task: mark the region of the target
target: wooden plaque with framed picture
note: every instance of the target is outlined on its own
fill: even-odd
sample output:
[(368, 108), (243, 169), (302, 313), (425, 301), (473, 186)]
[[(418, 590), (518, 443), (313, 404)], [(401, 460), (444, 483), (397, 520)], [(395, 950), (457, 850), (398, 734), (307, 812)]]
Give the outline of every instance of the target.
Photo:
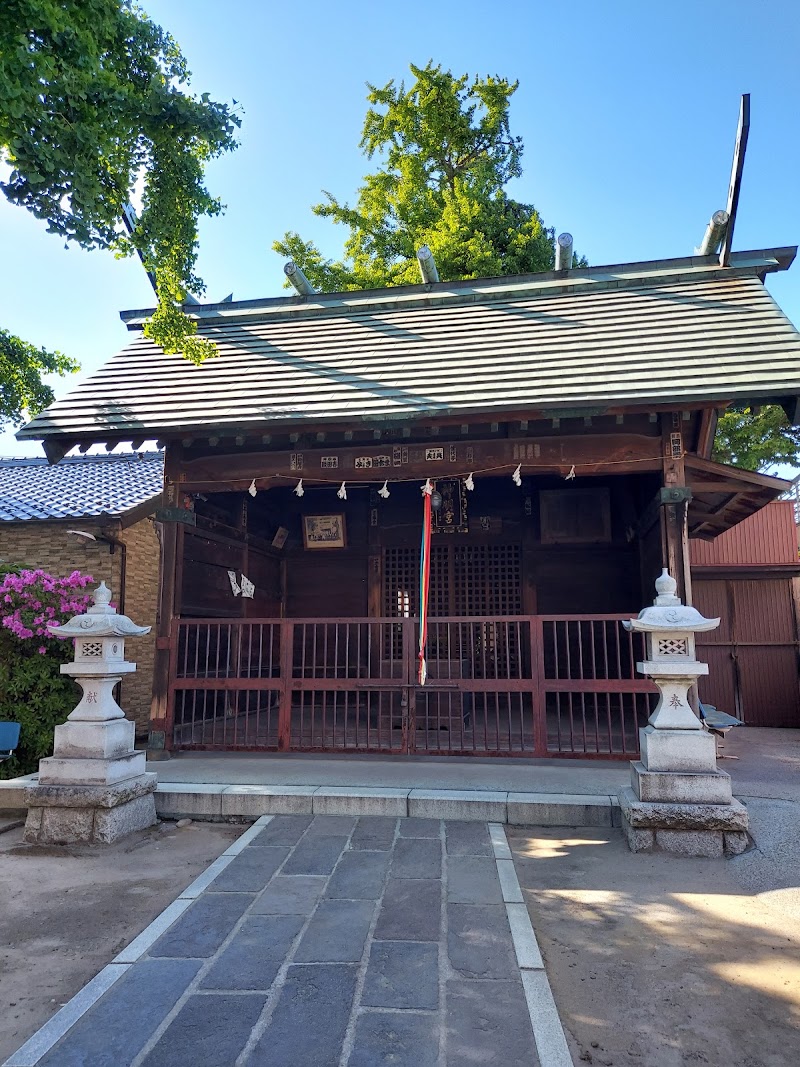
[(316, 515), (306, 515), (302, 517), (304, 549), (342, 549), (346, 547), (346, 537), (345, 516), (342, 512), (338, 514)]

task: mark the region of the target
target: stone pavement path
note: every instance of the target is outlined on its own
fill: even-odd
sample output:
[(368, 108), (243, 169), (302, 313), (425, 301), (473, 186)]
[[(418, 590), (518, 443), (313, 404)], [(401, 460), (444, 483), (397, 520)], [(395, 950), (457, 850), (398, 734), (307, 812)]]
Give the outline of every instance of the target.
[[(473, 822), (338, 816), (277, 816), (260, 820), (242, 839), (238, 854), (221, 857), (164, 915), (157, 940), (145, 930), (101, 975), (119, 968), (111, 986), (41, 1058), (8, 1060), (54, 1067), (374, 1067), (562, 1066), (566, 1049), (556, 1014), (555, 1046), (547, 1039), (555, 1014), (502, 827)], [(538, 1002), (544, 1009), (539, 1059), (531, 1021)]]

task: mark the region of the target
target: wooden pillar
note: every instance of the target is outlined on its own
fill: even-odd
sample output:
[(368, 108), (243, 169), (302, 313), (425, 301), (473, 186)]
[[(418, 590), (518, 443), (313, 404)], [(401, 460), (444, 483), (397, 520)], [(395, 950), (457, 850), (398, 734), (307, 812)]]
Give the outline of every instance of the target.
[(377, 490), (372, 486), (370, 493), (368, 521), (367, 592), (367, 613), (370, 618), (380, 618), (383, 614), (383, 574), (382, 543), (380, 527), (380, 510), (377, 505)]
[[(178, 610), (178, 579), (182, 566), (183, 539), (177, 522), (156, 523), (160, 546), (159, 593), (156, 621), (156, 642), (153, 671), (153, 691), (151, 703), (149, 748), (152, 753), (167, 752), (172, 748), (172, 710), (169, 692), (172, 624)], [(164, 507), (178, 507), (178, 488), (182, 447), (178, 444), (170, 444), (166, 449), (163, 500)]]
[(537, 586), (536, 582), (537, 544), (535, 533), (533, 510), (534, 492), (527, 485), (523, 508), (522, 547), (522, 607), (524, 615), (535, 615), (537, 611)]
[[(688, 498), (673, 502), (665, 502), (661, 508), (662, 566), (667, 567), (671, 576), (677, 581), (677, 593), (687, 605), (692, 603), (691, 579), (688, 540)], [(663, 485), (665, 489), (685, 489), (684, 445), (680, 412), (674, 412), (661, 415)]]

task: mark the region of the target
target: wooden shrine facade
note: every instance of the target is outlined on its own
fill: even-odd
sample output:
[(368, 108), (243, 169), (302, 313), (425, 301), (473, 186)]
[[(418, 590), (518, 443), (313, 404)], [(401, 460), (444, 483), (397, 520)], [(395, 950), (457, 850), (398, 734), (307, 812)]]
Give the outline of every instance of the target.
[[(795, 248), (733, 253), (725, 264), (707, 256), (361, 292), (275, 298), (186, 308), (218, 352), (198, 369), (139, 336), (83, 385), (33, 420), (19, 436), (41, 440), (52, 463), (74, 446), (158, 439), (166, 449), (160, 600), (151, 725), (153, 747), (632, 757), (653, 694), (634, 668), (641, 651), (618, 624), (652, 599), (652, 582), (665, 565), (691, 602), (688, 538), (713, 538), (783, 492), (789, 483), (717, 464), (710, 459), (718, 411), (733, 403), (780, 403), (796, 423), (800, 409), (800, 336), (763, 287), (766, 274), (790, 267)], [(421, 486), (430, 479), (444, 498), (432, 540), (427, 684), (416, 684)], [(129, 328), (138, 332), (151, 311), (124, 312)]]
[[(687, 533), (716, 531), (779, 492), (784, 482), (729, 470), (695, 455), (708, 435), (709, 411), (680, 411), (446, 425), (424, 425), (367, 432), (360, 443), (330, 431), (300, 438), (287, 448), (245, 441), (232, 448), (186, 440), (167, 449), (167, 505), (190, 521), (164, 522), (165, 600), (159, 637), (163, 672), (156, 698), (164, 709), (152, 727), (171, 749), (202, 748), (632, 758), (655, 691), (634, 669), (643, 649), (619, 624), (647, 601), (661, 565), (670, 565), (690, 599)], [(429, 477), (444, 498), (433, 530), (427, 684), (417, 684), (421, 487)]]

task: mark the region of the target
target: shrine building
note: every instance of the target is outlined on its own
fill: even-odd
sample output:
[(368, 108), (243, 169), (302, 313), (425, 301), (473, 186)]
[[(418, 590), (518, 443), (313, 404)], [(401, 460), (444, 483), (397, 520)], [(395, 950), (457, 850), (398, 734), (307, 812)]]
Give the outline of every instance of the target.
[[(153, 748), (635, 759), (654, 688), (635, 671), (642, 638), (619, 625), (652, 599), (654, 578), (667, 566), (691, 604), (690, 540), (715, 538), (787, 491), (789, 482), (717, 463), (711, 458), (717, 418), (729, 405), (780, 404), (794, 423), (800, 420), (800, 335), (764, 287), (766, 274), (790, 268), (796, 248), (733, 253), (726, 267), (714, 255), (387, 289), (186, 306), (219, 353), (199, 367), (163, 352), (140, 333), (149, 310), (122, 313), (134, 339), (120, 354), (23, 428), (20, 438), (41, 440), (52, 463), (74, 448), (158, 440), (165, 449), (164, 497), (158, 513), (162, 571), (149, 742)], [(427, 581), (420, 578), (426, 500), (431, 505)], [(425, 610), (425, 679), (420, 678), (420, 614)]]

